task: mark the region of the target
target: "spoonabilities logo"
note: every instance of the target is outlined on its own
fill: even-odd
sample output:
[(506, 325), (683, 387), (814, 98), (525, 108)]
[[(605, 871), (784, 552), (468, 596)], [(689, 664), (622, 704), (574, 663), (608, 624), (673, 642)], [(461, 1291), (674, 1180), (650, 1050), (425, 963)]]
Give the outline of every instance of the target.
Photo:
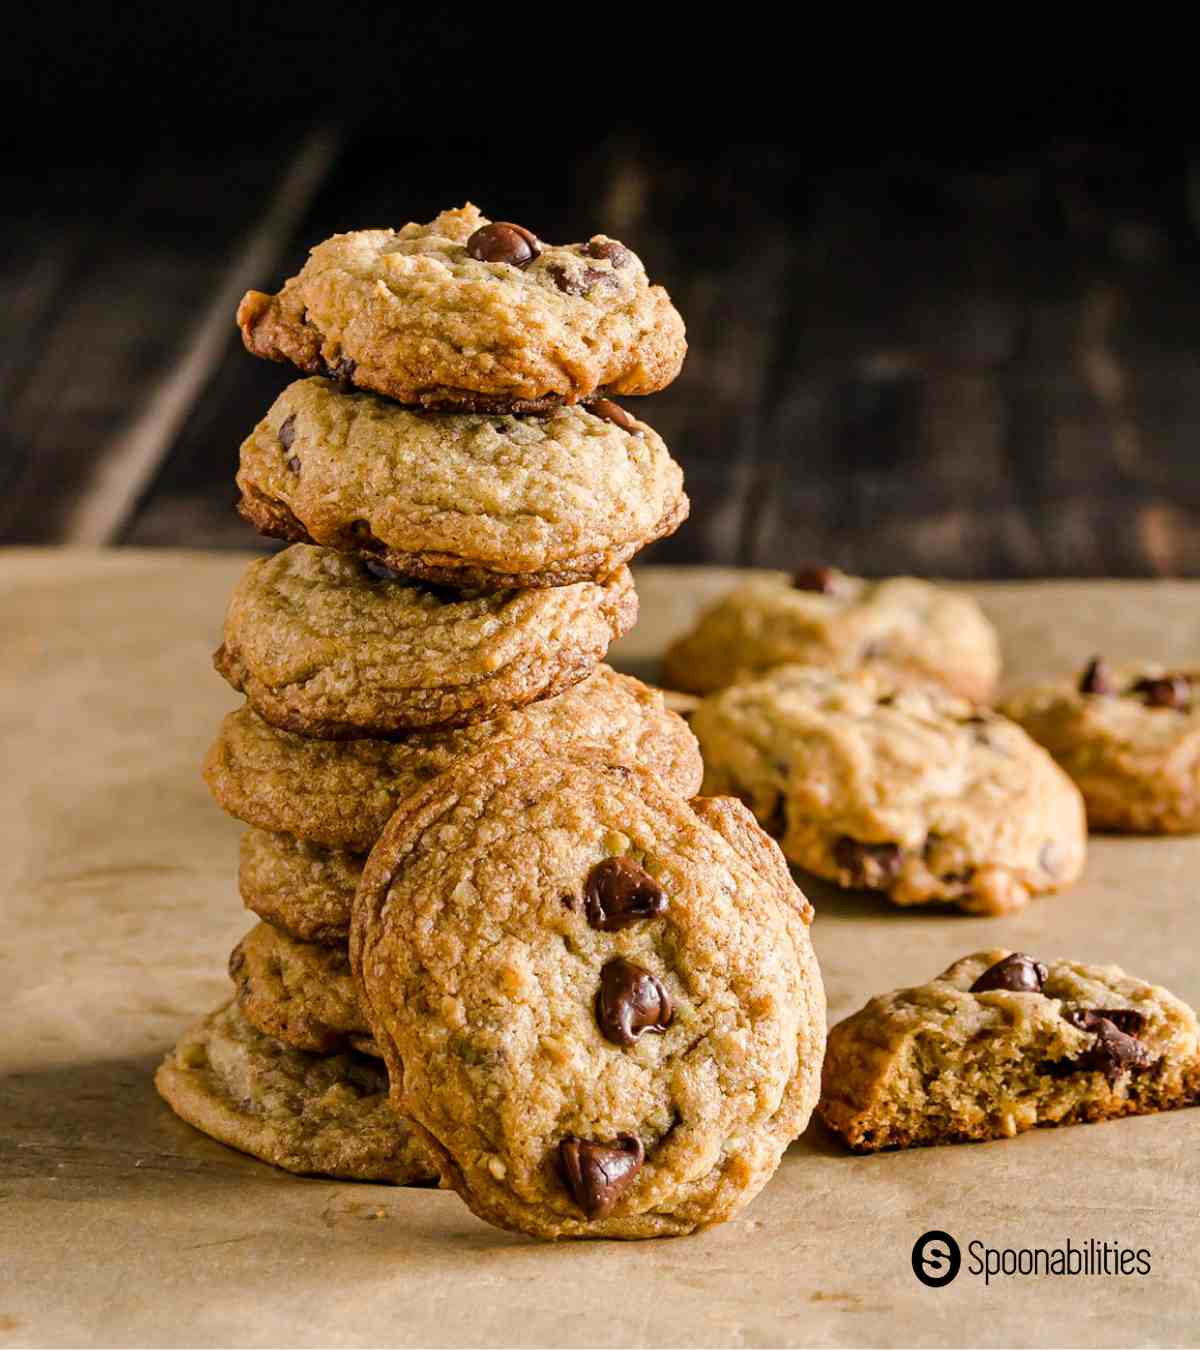
[(961, 1251), (955, 1239), (943, 1230), (931, 1230), (920, 1236), (913, 1246), (911, 1260), (914, 1273), (919, 1281), (928, 1286), (937, 1288), (945, 1286), (955, 1279), (961, 1266)]

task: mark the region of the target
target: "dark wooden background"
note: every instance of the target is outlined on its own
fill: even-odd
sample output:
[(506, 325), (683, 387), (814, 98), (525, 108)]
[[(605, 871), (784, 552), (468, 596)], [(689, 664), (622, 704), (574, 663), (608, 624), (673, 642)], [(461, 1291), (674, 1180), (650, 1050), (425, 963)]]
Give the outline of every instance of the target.
[[(681, 532), (646, 555), (657, 561), (780, 565), (821, 557), (872, 575), (907, 570), (959, 577), (1200, 574), (1200, 483), (1194, 445), (1200, 423), (1200, 162), (1174, 123), (1151, 124), (1136, 96), (1050, 100), (958, 139), (961, 95), (933, 127), (894, 126), (883, 103), (856, 136), (831, 137), (829, 103), (773, 85), (777, 102), (715, 112), (722, 91), (694, 69), (658, 103), (628, 68), (598, 67), (621, 90), (619, 121), (589, 91), (596, 63), (554, 87), (556, 119), (518, 73), (490, 69), (488, 35), (427, 29), (360, 33), (349, 49), (319, 21), (274, 37), (212, 18), (208, 26), (142, 30), (135, 41), (85, 26), (47, 35), (7, 66), (6, 81), (33, 114), (6, 157), (0, 311), (8, 332), (0, 352), (0, 544), (81, 542), (241, 549), (256, 541), (231, 511), (237, 446), (290, 375), (243, 353), (232, 319), (244, 288), (274, 289), (301, 265), (307, 246), (334, 231), (423, 219), (465, 199), (561, 242), (602, 230), (628, 240), (671, 291), (689, 326), (690, 357), (677, 384), (638, 407), (683, 462), (694, 510)], [(562, 119), (562, 99), (578, 99), (585, 113)]]

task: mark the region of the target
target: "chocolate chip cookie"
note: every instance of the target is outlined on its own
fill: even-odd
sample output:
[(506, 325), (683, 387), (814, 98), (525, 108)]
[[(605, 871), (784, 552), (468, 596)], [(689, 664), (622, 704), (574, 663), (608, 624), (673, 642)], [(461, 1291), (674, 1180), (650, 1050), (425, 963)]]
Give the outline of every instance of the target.
[(733, 794), (745, 801), (791, 861), (840, 885), (882, 891), (899, 906), (950, 901), (967, 912), (998, 914), (1021, 909), (1035, 893), (1057, 890), (1079, 877), (1085, 859), (1086, 826), (1080, 793), (1051, 758), (1012, 722), (932, 685), (920, 685), (878, 668), (841, 675), (820, 667), (786, 666), (705, 699), (690, 720), (705, 761), (704, 792)]
[(247, 1021), (261, 1032), (295, 1048), (317, 1054), (328, 1054), (349, 1047), (366, 1054), (378, 1054), (359, 1004), (345, 947), (299, 942), (265, 922), (257, 925), (239, 942), (230, 955), (228, 970), (235, 985), (238, 1008)]
[(608, 576), (648, 543), (675, 530), (688, 512), (681, 471), (656, 433), (608, 401), (557, 410), (543, 418), (423, 413), (368, 394), (344, 395), (329, 381), (311, 378), (286, 389), (241, 448), (241, 513), (264, 534), (370, 555), (403, 575), (453, 586), (488, 589), (556, 586)]
[(811, 913), (778, 851), (739, 802), (680, 798), (643, 772), (597, 758), (550, 756), (537, 746), (506, 742), (456, 766), (401, 806), (371, 854), (355, 903), (350, 957), (373, 1031), (392, 1073), (393, 1099), (435, 1157), (444, 1181), (488, 1222), (545, 1237), (650, 1237), (684, 1233), (729, 1218), (761, 1189), (812, 1111), (824, 1041), (824, 995), (807, 928)]
[(245, 906), (273, 927), (304, 943), (346, 948), (354, 894), (366, 860), (366, 853), (329, 848), (280, 832), (250, 829), (243, 834), (240, 843), (239, 890)]
[(1034, 1127), (1079, 1123), (1193, 1105), (1200, 1090), (1200, 1036), (1194, 1011), (1166, 990), (1129, 976), (1115, 966), (1091, 966), (1064, 960), (1044, 961), (999, 948), (964, 957), (928, 984), (875, 997), (862, 1009), (830, 1030), (819, 1112), (855, 1151), (1010, 1137)]
[(204, 779), (221, 808), (252, 825), (353, 852), (367, 853), (401, 801), (458, 760), (498, 740), (541, 740), (564, 749), (579, 744), (603, 746), (614, 761), (639, 765), (687, 798), (699, 790), (703, 768), (696, 740), (681, 718), (666, 709), (662, 692), (602, 664), (567, 692), (505, 713), (490, 721), (448, 731), (413, 732), (402, 740), (318, 741), (273, 727), (247, 706), (227, 715), (204, 763)]
[(286, 1046), (254, 1029), (231, 1003), (208, 1015), (181, 1039), (159, 1068), (154, 1082), (160, 1094), (179, 1117), (216, 1140), (290, 1172), (405, 1185), (435, 1182), (437, 1177), (417, 1140), (389, 1106), (387, 1074), (379, 1061), (351, 1052), (329, 1056), (310, 1055)]
[(584, 582), (556, 588), (475, 594), (408, 583), (381, 566), (326, 549), (298, 545), (250, 564), (234, 591), (225, 622), (224, 641), (213, 660), (218, 670), (267, 722), (302, 735), (324, 738), (391, 737), (422, 728), (463, 726), (497, 717), (500, 713), (564, 691), (586, 677), (606, 653), (608, 645), (636, 622), (637, 600), (628, 569), (621, 567), (604, 583)]
[(1081, 789), (1093, 829), (1158, 834), (1200, 832), (1200, 669), (1173, 670), (1150, 664), (1114, 668), (1096, 657), (1074, 679), (1048, 683), (1015, 693), (1003, 702), (1002, 709), (1050, 752)]
[(236, 316), (249, 352), (411, 405), (502, 411), (536, 410), (604, 395), (649, 394), (668, 385), (678, 374), (686, 349), (683, 323), (663, 287), (650, 284), (640, 259), (620, 242), (598, 234), (584, 244), (550, 245), (519, 224), (488, 221), (473, 204), (444, 212), (429, 223), (337, 235), (313, 248), (302, 271), (273, 296), (250, 290), (243, 299)]
[(881, 664), (940, 684), (968, 698), (985, 701), (991, 697), (1001, 664), (995, 629), (970, 597), (916, 578), (902, 577), (870, 582), (827, 567), (808, 567), (793, 575), (777, 572), (742, 584), (703, 613), (694, 629), (671, 646), (665, 658), (665, 683), (684, 691), (706, 694), (784, 663), (822, 665), (840, 671)]

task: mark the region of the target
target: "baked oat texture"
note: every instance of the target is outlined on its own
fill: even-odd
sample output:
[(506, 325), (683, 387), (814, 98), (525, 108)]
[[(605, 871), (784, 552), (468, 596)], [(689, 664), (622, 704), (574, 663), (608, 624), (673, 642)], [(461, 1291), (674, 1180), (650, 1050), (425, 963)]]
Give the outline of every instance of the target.
[(610, 643), (636, 622), (637, 600), (628, 568), (621, 568), (605, 583), (582, 582), (553, 589), (505, 591), (486, 594), (443, 592), (376, 576), (357, 558), (325, 549), (297, 544), (277, 555), (252, 562), (234, 590), (225, 621), (224, 640), (213, 660), (218, 670), (267, 722), (298, 734), (322, 738), (390, 737), (416, 729), (462, 726), (494, 718), (504, 711), (560, 693), (584, 679), (604, 656)]
[(436, 1175), (418, 1142), (389, 1105), (387, 1074), (379, 1061), (352, 1053), (320, 1057), (292, 1049), (252, 1028), (231, 1002), (207, 1016), (184, 1035), (157, 1071), (155, 1082), (160, 1095), (182, 1119), (218, 1141), (292, 1173), (406, 1185), (436, 1182)]
[(907, 576), (869, 582), (825, 567), (825, 589), (815, 589), (783, 573), (765, 575), (742, 584), (704, 611), (693, 630), (670, 646), (665, 659), (665, 682), (680, 690), (704, 695), (783, 664), (811, 664), (846, 671), (866, 665), (882, 665), (939, 683), (967, 698), (983, 701), (991, 698), (1001, 665), (997, 634), (974, 600), (960, 592)]
[(291, 363), (309, 375), (332, 375), (347, 385), (376, 392), (404, 404), (502, 411), (534, 410), (608, 394), (645, 395), (667, 386), (678, 374), (686, 349), (683, 322), (662, 286), (649, 284), (642, 262), (632, 251), (603, 235), (573, 246), (537, 243), (538, 255), (522, 264), (476, 259), (467, 246), (473, 234), (490, 223), (474, 205), (445, 211), (429, 223), (337, 235), (314, 247), (302, 271), (273, 296), (250, 290), (242, 300), (237, 317), (247, 350), (258, 356)]
[[(1089, 823), (1094, 829), (1154, 834), (1194, 833), (1200, 828), (1200, 669), (1168, 670), (1158, 665), (1145, 663), (1119, 667), (1107, 673), (1107, 691), (1081, 692), (1079, 678), (1050, 682), (1014, 693), (1001, 704), (1002, 710), (1049, 751), (1080, 788), (1086, 804)], [(1178, 696), (1164, 702), (1155, 692), (1164, 681), (1179, 690)]]
[(242, 446), (238, 479), (242, 514), (264, 534), (372, 555), (402, 574), (452, 586), (490, 589), (553, 586), (606, 577), (652, 540), (672, 532), (688, 514), (682, 472), (652, 428), (628, 418), (629, 429), (585, 407), (564, 407), (543, 418), (422, 413), (367, 394), (347, 394), (325, 379), (310, 379), (289, 385)]
[[(1166, 990), (1127, 975), (1115, 965), (1095, 966), (1064, 960), (1041, 962), (996, 948), (964, 957), (930, 983), (874, 997), (865, 1007), (830, 1029), (819, 1114), (856, 1151), (1011, 1137), (1033, 1127), (1080, 1123), (1192, 1105), (1200, 1088), (1200, 1040), (1194, 1011)], [(991, 970), (993, 986), (999, 964), (1000, 986), (972, 993), (974, 983)]]
[(379, 1055), (362, 1012), (350, 969), (346, 948), (298, 941), (264, 922), (257, 925), (233, 948), (228, 967), (240, 1013), (257, 1030), (297, 1049), (324, 1056), (349, 1047), (366, 1054)]
[(393, 1076), (393, 1101), (415, 1124), (444, 1178), (477, 1214), (491, 1223), (545, 1237), (644, 1237), (680, 1234), (728, 1219), (760, 1190), (812, 1113), (824, 1041), (824, 995), (808, 932), (811, 909), (794, 885), (782, 855), (736, 801), (680, 798), (646, 774), (596, 758), (547, 757), (540, 747), (506, 742), (456, 767), (401, 806), (371, 854), (355, 902), (350, 954), (367, 1014)]
[(1085, 860), (1086, 828), (1080, 793), (1048, 754), (1011, 721), (932, 685), (920, 685), (879, 668), (841, 675), (818, 667), (787, 666), (704, 699), (690, 720), (705, 759), (704, 793), (729, 793), (745, 801), (791, 861), (840, 885), (880, 890), (899, 906), (951, 901), (967, 912), (997, 914), (1021, 909), (1035, 893), (1057, 890), (1078, 878)]
[[(681, 718), (666, 709), (662, 693), (601, 663), (591, 675), (563, 693), (472, 726), (448, 731), (415, 732), (396, 742), (368, 739), (338, 742), (314, 740), (274, 728), (247, 706), (227, 715), (204, 763), (204, 779), (223, 810), (263, 830), (286, 833), (330, 848), (367, 853), (401, 801), (459, 759), (501, 739), (540, 740), (564, 749), (577, 744), (601, 745), (614, 761), (638, 765), (660, 778), (664, 785), (686, 797), (698, 792), (703, 771), (697, 741)], [(276, 883), (262, 873), (255, 887), (256, 894), (312, 884), (303, 880), (303, 864), (296, 860), (283, 864), (286, 874)], [(301, 938), (316, 938), (285, 924)]]

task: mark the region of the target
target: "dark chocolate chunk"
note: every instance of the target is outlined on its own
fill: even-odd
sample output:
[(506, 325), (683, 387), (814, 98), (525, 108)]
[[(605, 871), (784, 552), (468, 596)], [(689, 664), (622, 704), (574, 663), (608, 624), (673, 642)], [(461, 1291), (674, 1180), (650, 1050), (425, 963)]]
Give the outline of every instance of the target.
[(833, 567), (817, 564), (806, 564), (794, 573), (791, 582), (794, 589), (830, 594), (837, 589), (837, 572)]
[(565, 294), (577, 296), (584, 295), (600, 283), (615, 284), (615, 279), (611, 274), (587, 266), (580, 272), (569, 270), (560, 264), (553, 264), (548, 269), (558, 289)]
[(1059, 1077), (1078, 1072), (1101, 1072), (1112, 1085), (1126, 1072), (1132, 1072), (1148, 1068), (1156, 1061), (1149, 1048), (1136, 1037), (1145, 1024), (1144, 1016), (1133, 1009), (1070, 1009), (1062, 1015), (1072, 1026), (1095, 1035), (1094, 1043), (1076, 1059), (1051, 1062), (1042, 1066), (1042, 1070)]
[(662, 913), (667, 907), (668, 901), (663, 888), (641, 868), (624, 857), (612, 857), (599, 862), (589, 872), (584, 889), (585, 908), (588, 923), (599, 931), (615, 931)]
[(664, 1032), (673, 1018), (673, 1004), (667, 989), (657, 977), (642, 967), (621, 957), (609, 960), (602, 969), (600, 988), (596, 997), (595, 1010), (597, 1021), (604, 1036), (614, 1043), (626, 1046), (634, 1044), (646, 1031)]
[(846, 836), (841, 836), (833, 847), (834, 860), (840, 869), (850, 874), (852, 884), (870, 889), (884, 889), (899, 873), (902, 863), (902, 852), (899, 846), (893, 843), (868, 844)]
[(541, 251), (540, 242), (532, 232), (519, 225), (509, 222), (493, 222), (476, 230), (467, 241), (466, 248), (471, 257), (480, 261), (505, 263), (523, 269), (538, 257)]
[(277, 435), (278, 442), (284, 451), (290, 451), (295, 438), (295, 428), (296, 414), (291, 414), (281, 423)]
[(620, 1196), (632, 1183), (644, 1164), (645, 1154), (641, 1141), (635, 1136), (622, 1134), (613, 1145), (569, 1136), (561, 1141), (558, 1151), (558, 1163), (560, 1174), (575, 1202), (589, 1219), (602, 1218), (610, 1213)]
[(615, 402), (609, 399), (604, 398), (595, 400), (586, 406), (588, 411), (598, 418), (614, 424), (623, 430), (635, 434), (641, 434), (641, 430), (633, 417)]
[(1047, 966), (1024, 953), (1014, 952), (984, 970), (970, 987), (970, 992), (978, 993), (996, 990), (1042, 992), (1047, 973)]
[(1191, 704), (1191, 684), (1186, 676), (1169, 674), (1159, 677), (1147, 677), (1139, 680), (1132, 685), (1130, 692), (1141, 696), (1147, 706), (1187, 711)]
[(1111, 695), (1117, 691), (1110, 670), (1101, 657), (1095, 656), (1089, 663), (1081, 675), (1078, 687), (1080, 693), (1092, 695)]

